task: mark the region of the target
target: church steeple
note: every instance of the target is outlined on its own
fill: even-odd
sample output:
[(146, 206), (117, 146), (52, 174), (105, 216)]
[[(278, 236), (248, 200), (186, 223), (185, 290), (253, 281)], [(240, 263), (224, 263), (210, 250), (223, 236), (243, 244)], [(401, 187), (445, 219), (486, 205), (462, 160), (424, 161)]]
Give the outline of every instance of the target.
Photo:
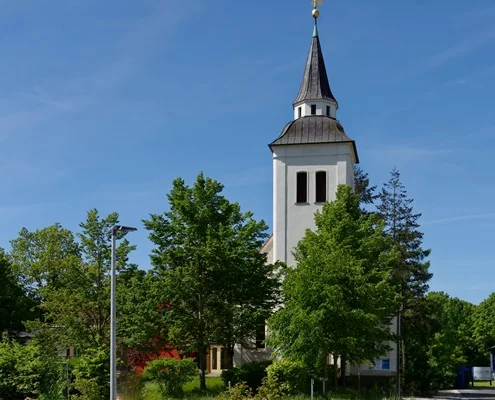
[[(317, 26), (317, 20), (319, 13), (315, 3), (313, 14), (315, 21), (312, 40), (300, 88), (298, 94), (293, 103), (295, 111), (295, 118), (310, 114), (318, 114), (327, 115), (336, 118), (335, 114), (338, 107), (338, 103), (330, 88), (323, 55), (320, 43)], [(315, 113), (315, 105), (317, 110)]]

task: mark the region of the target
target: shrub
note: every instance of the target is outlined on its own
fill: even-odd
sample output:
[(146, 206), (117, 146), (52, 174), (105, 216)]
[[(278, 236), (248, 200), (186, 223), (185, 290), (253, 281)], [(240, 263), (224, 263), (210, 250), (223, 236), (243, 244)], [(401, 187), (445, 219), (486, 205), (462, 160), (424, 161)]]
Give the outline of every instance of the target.
[(228, 388), (218, 396), (214, 400), (242, 400), (251, 399), (253, 395), (250, 387), (246, 383), (242, 382), (238, 383), (232, 387)]
[[(60, 383), (58, 382), (59, 372), (59, 367), (56, 363), (56, 354), (45, 354), (44, 350), (39, 345), (32, 343), (25, 345), (9, 339), (7, 335), (3, 335), (0, 339), (0, 399), (9, 399), (24, 398), (27, 396), (34, 396), (38, 398), (49, 395), (53, 388), (60, 389)], [(50, 398), (56, 399), (56, 394)]]
[(108, 361), (110, 357), (108, 349), (102, 348), (87, 349), (85, 354), (73, 360), (73, 372), (75, 379), (73, 386), (78, 393), (72, 397), (78, 400), (94, 400), (105, 399), (109, 397), (110, 391), (109, 383), (110, 377), (110, 370)]
[(270, 365), (270, 361), (265, 361), (261, 362), (253, 362), (236, 367), (230, 368), (227, 370), (223, 371), (221, 377), (226, 387), (228, 387), (229, 382), (231, 383), (231, 387), (244, 381), (251, 389), (251, 390), (256, 391), (262, 384), (263, 379), (266, 375), (266, 368)]
[(310, 390), (310, 381), (311, 377), (308, 371), (302, 363), (300, 363), (286, 359), (281, 359), (270, 365), (267, 369), (267, 378), (264, 383), (264, 386), (268, 389), (275, 389), (273, 388), (283, 389), (283, 393), (287, 395), (294, 395), (308, 393)]
[(197, 368), (193, 359), (187, 358), (180, 360), (173, 358), (165, 358), (152, 361), (145, 367), (143, 379), (154, 382), (158, 385), (161, 393), (166, 396), (179, 397), (183, 395), (183, 385), (188, 382), (192, 381), (197, 375)]

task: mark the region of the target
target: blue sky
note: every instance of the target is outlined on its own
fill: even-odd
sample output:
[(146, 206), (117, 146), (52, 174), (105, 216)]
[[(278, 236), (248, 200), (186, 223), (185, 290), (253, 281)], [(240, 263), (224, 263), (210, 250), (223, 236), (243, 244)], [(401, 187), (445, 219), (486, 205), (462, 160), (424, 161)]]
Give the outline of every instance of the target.
[[(230, 2), (222, 0), (167, 1), (93, 0), (1, 0), (0, 69), (0, 246), (6, 247), (21, 228), (36, 229), (58, 222), (75, 231), (89, 209), (96, 206), (102, 214), (118, 210), (122, 223), (142, 228), (131, 237), (139, 247), (131, 259), (146, 268), (151, 245), (140, 221), (151, 213), (164, 211), (172, 179), (180, 175), (191, 183), (200, 170), (225, 184), (226, 195), (271, 224), (272, 213), (271, 155), (267, 146), (292, 117), (292, 103), (299, 86), (312, 34), (311, 2), (303, 0)], [(338, 116), (349, 136), (356, 140), (362, 167), (379, 186), (396, 166), (422, 218), (426, 246), (432, 248), (431, 262), (434, 275), (431, 288), (477, 303), (491, 294), (495, 277), (495, 212), (492, 202), (495, 190), (491, 158), (495, 148), (495, 114), (492, 109), (495, 89), (495, 5), (492, 0), (460, 1), (327, 0), (322, 6), (319, 31), (331, 86), (340, 106)]]

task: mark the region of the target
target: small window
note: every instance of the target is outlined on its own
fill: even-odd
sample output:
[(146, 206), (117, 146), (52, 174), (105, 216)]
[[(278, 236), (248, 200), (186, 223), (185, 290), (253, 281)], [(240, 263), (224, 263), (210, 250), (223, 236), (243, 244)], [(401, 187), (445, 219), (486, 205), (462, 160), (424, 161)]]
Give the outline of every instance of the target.
[(327, 106), (326, 109), (326, 115), (329, 116), (330, 116), (330, 106)]
[(316, 202), (323, 202), (327, 201), (326, 179), (326, 172), (324, 171), (320, 171), (316, 172), (316, 191), (315, 196)]
[(298, 107), (298, 118), (301, 118), (302, 114), (302, 107)]
[(265, 338), (265, 325), (264, 320), (262, 323), (258, 324), (256, 332), (256, 348), (260, 349), (261, 348), (265, 348), (265, 342), (264, 344)]
[(311, 105), (311, 115), (316, 115), (316, 105), (312, 104), (314, 105)]
[(296, 202), (299, 203), (307, 203), (307, 172), (298, 172), (297, 175), (297, 197)]

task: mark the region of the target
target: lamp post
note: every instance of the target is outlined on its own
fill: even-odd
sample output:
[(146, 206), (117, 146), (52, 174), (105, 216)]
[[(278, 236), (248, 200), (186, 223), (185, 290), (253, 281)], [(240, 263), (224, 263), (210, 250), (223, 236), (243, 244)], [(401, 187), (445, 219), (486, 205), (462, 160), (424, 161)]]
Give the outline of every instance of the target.
[(116, 225), (112, 228), (111, 241), (111, 322), (110, 349), (111, 352), (110, 357), (110, 400), (116, 400), (117, 391), (116, 370), (116, 273), (115, 269), (116, 263), (116, 236), (122, 237), (129, 232), (136, 231), (136, 228), (124, 226)]

